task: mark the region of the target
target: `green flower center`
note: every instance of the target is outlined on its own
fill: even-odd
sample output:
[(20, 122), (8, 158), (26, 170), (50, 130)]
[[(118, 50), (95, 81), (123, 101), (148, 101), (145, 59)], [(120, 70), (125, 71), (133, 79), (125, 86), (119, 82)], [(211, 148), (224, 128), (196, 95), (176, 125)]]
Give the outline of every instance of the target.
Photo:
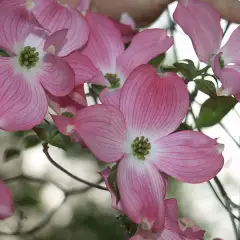
[(219, 59), (219, 64), (221, 69), (223, 69), (225, 65), (224, 62), (224, 60), (222, 56), (220, 56)]
[(73, 118), (74, 116), (74, 114), (70, 112), (65, 112), (61, 114), (63, 115), (62, 116), (68, 117), (69, 118)]
[(28, 69), (32, 69), (31, 68), (36, 66), (36, 65), (39, 60), (39, 53), (37, 52), (35, 47), (25, 46), (21, 52), (20, 51), (19, 60), (20, 66), (25, 67)]
[(106, 72), (105, 77), (110, 83), (111, 84), (110, 88), (119, 88), (121, 86), (120, 82), (120, 78), (116, 75), (118, 74), (107, 73)]
[(135, 138), (131, 146), (132, 147), (133, 155), (137, 157), (137, 158), (141, 160), (145, 160), (145, 156), (149, 154), (150, 153), (151, 145), (149, 142), (148, 138), (146, 138), (143, 136), (139, 137), (141, 138), (137, 137)]

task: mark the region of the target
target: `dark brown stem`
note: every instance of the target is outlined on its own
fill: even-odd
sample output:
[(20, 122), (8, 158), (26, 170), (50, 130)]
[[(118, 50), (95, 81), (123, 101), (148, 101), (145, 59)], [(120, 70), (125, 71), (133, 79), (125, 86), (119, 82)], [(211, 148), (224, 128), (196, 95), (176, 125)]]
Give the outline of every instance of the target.
[(103, 190), (108, 191), (108, 189), (107, 188), (97, 184), (89, 182), (74, 175), (60, 165), (56, 162), (53, 159), (50, 155), (48, 151), (49, 148), (47, 143), (44, 143), (43, 146), (43, 151), (46, 156), (51, 163), (57, 168), (69, 176), (74, 179), (91, 187), (92, 187)]

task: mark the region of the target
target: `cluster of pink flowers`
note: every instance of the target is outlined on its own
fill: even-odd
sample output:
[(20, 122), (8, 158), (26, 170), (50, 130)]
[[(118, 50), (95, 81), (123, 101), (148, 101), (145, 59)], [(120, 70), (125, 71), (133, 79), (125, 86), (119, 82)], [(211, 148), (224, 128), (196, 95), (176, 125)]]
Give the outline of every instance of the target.
[[(189, 106), (189, 96), (185, 81), (175, 73), (159, 73), (148, 63), (153, 58), (167, 51), (173, 45), (173, 41), (164, 29), (148, 29), (137, 33), (134, 24), (127, 15), (122, 15), (125, 25), (100, 14), (88, 11), (89, 0), (81, 0), (74, 8), (55, 0), (0, 0), (0, 46), (9, 56), (0, 58), (0, 128), (7, 131), (28, 130), (43, 122), (49, 106), (57, 113), (51, 117), (61, 133), (70, 137), (73, 141), (83, 143), (99, 160), (109, 164), (117, 163), (112, 167), (108, 167), (100, 172), (111, 194), (113, 207), (125, 214), (138, 225), (138, 230), (131, 240), (151, 239), (162, 240), (200, 240), (205, 232), (196, 227), (189, 227), (183, 221), (179, 221), (177, 203), (175, 199), (166, 199), (169, 176), (186, 183), (202, 183), (216, 176), (223, 166), (222, 145), (218, 144), (216, 139), (212, 139), (202, 133), (195, 131), (175, 131), (186, 116)], [(196, 0), (180, 1), (174, 14), (174, 19), (191, 38), (200, 60), (211, 65), (223, 85), (224, 92), (240, 97), (239, 65), (240, 61), (237, 44), (239, 29), (235, 31), (226, 45), (220, 49), (222, 34), (220, 23), (220, 16), (210, 4)], [(84, 89), (85, 83), (103, 86), (99, 98), (102, 104), (88, 106)], [(10, 216), (12, 211), (12, 201), (9, 193), (4, 185), (0, 185), (0, 217)], [(126, 49), (124, 42), (130, 44)]]

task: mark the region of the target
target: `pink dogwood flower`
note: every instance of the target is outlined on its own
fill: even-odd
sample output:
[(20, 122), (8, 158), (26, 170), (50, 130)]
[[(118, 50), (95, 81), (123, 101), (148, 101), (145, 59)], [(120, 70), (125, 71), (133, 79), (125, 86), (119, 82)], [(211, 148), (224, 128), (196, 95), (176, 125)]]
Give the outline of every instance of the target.
[(85, 146), (80, 136), (76, 133), (75, 128), (75, 122), (74, 118), (77, 112), (78, 111), (87, 106), (87, 103), (83, 85), (82, 85), (75, 87), (73, 91), (68, 95), (64, 97), (57, 97), (47, 93), (49, 106), (58, 114), (56, 115), (51, 115), (54, 122), (59, 131), (64, 135), (69, 136), (73, 142), (79, 142), (83, 145)]
[[(192, 230), (191, 229), (186, 227), (184, 230), (181, 229), (179, 224), (178, 217), (178, 208), (176, 199), (168, 199), (164, 201), (165, 205), (166, 213), (164, 228), (161, 232), (157, 233), (152, 233), (148, 226), (144, 225), (140, 225), (138, 229), (138, 230), (134, 236), (129, 239), (131, 240), (201, 240), (204, 236), (205, 231), (201, 230), (196, 234), (192, 234)], [(190, 231), (187, 233), (186, 235), (186, 231)], [(185, 236), (187, 235), (188, 237)]]
[(180, 124), (188, 111), (189, 101), (188, 91), (183, 80), (174, 73), (165, 73), (163, 77), (158, 75), (153, 67), (149, 65), (141, 65), (130, 74), (121, 91), (119, 107), (104, 104), (91, 106), (83, 109), (75, 116), (78, 123), (77, 131), (91, 151), (98, 159), (107, 163), (118, 162), (117, 175), (117, 185), (119, 190), (122, 207), (131, 220), (138, 224), (149, 223), (154, 233), (162, 230), (164, 223), (164, 199), (166, 190), (164, 177), (158, 172), (163, 172), (181, 181), (192, 183), (198, 183), (206, 181), (215, 176), (221, 169), (223, 165), (223, 157), (218, 148), (217, 141), (199, 132), (187, 131), (172, 133)]
[(7, 186), (4, 182), (0, 181), (0, 219), (4, 219), (8, 218), (12, 216), (14, 211), (13, 205), (13, 201), (11, 193), (8, 187)]
[[(153, 233), (151, 230), (151, 225), (145, 224), (140, 225), (136, 234), (129, 240), (147, 240), (145, 239), (154, 240), (201, 240), (204, 236), (205, 231), (201, 229), (186, 218), (178, 219), (178, 212), (177, 201), (174, 199), (168, 199), (164, 201), (166, 213), (164, 226), (163, 230), (157, 233)], [(121, 201), (117, 195), (119, 194), (115, 177), (116, 173), (116, 169), (108, 167), (99, 172), (104, 179), (106, 186), (110, 192), (112, 200), (112, 207), (117, 210), (123, 212), (123, 209), (121, 205)]]
[(25, 12), (14, 12), (10, 13), (1, 11), (0, 18), (0, 30), (1, 34), (0, 39), (0, 46), (9, 53), (9, 57), (0, 57), (0, 128), (9, 131), (27, 130), (41, 123), (46, 114), (48, 106), (46, 95), (44, 89), (53, 95), (58, 96), (65, 96), (74, 88), (74, 72), (66, 62), (57, 56), (64, 45), (67, 32), (66, 30), (59, 31), (49, 36), (43, 31), (36, 27), (26, 20)]
[(199, 240), (203, 239), (205, 232), (205, 231), (200, 228), (196, 225), (190, 220), (186, 218), (180, 218), (179, 221), (180, 227), (183, 233), (184, 239), (185, 240)]
[[(123, 212), (123, 208), (122, 208), (120, 199), (118, 199), (119, 197), (119, 191), (117, 185), (117, 181), (116, 177), (117, 171), (116, 164), (114, 167), (110, 168), (109, 166), (104, 169), (98, 173), (103, 177), (106, 186), (108, 189), (111, 195), (112, 203), (112, 208), (113, 208), (119, 211)], [(161, 173), (162, 176), (164, 181), (165, 181), (165, 187), (167, 190), (168, 182), (168, 178), (166, 174)]]
[(222, 39), (222, 31), (220, 23), (220, 15), (211, 4), (203, 1), (193, 0), (178, 1), (179, 2), (173, 16), (176, 22), (180, 25), (183, 30), (191, 39), (195, 50), (200, 60), (212, 66), (214, 72), (222, 84), (222, 89), (221, 94), (234, 95), (240, 101), (240, 49), (239, 45), (240, 33), (240, 26), (234, 31), (226, 44), (220, 48)]
[(71, 6), (67, 4), (67, 1), (61, 0), (12, 0), (0, 0), (1, 8), (15, 8), (20, 6), (27, 8), (28, 12), (33, 14), (39, 23), (52, 34), (59, 30), (67, 29), (68, 31), (66, 37), (67, 41), (65, 44), (64, 48), (61, 49), (58, 55), (61, 56), (65, 56), (69, 54), (77, 49), (81, 48), (87, 42), (89, 33), (89, 28), (87, 23), (85, 19), (82, 14), (78, 10), (78, 8), (83, 8), (83, 11), (87, 7), (89, 3), (85, 0), (81, 0), (76, 6)]
[(100, 99), (102, 103), (117, 105), (119, 105), (119, 99), (122, 86), (129, 75), (134, 69), (142, 64), (147, 63), (156, 56), (164, 52), (173, 45), (173, 39), (167, 36), (167, 31), (159, 29), (146, 30), (135, 35), (129, 47), (125, 50), (120, 33), (111, 20), (100, 14), (88, 12), (86, 16), (87, 21), (90, 27), (90, 31), (89, 40), (85, 47), (81, 51), (82, 54), (75, 52), (66, 57), (65, 59), (71, 66), (74, 69), (76, 77), (81, 83), (87, 82), (105, 86), (107, 87), (100, 94)]
[[(112, 208), (117, 209), (115, 210), (123, 211), (121, 204), (121, 203), (116, 195), (116, 192), (118, 192), (117, 186), (116, 179), (113, 180), (112, 185), (112, 187), (110, 181), (109, 182), (109, 177), (112, 170), (110, 167), (108, 167), (99, 172), (99, 174), (103, 177), (105, 184), (109, 191), (111, 195), (112, 203)], [(116, 189), (113, 189), (114, 188)]]

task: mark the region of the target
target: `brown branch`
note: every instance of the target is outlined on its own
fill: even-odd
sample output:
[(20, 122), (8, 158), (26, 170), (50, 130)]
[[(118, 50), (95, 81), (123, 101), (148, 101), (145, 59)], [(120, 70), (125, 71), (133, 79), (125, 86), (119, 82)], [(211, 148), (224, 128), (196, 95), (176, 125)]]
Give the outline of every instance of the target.
[(50, 155), (48, 151), (48, 147), (49, 148), (47, 143), (44, 143), (43, 146), (43, 151), (46, 156), (51, 163), (57, 168), (69, 176), (74, 179), (91, 187), (92, 187), (103, 190), (108, 191), (108, 189), (107, 188), (97, 184), (89, 182), (74, 175), (60, 165), (54, 160), (53, 159)]

